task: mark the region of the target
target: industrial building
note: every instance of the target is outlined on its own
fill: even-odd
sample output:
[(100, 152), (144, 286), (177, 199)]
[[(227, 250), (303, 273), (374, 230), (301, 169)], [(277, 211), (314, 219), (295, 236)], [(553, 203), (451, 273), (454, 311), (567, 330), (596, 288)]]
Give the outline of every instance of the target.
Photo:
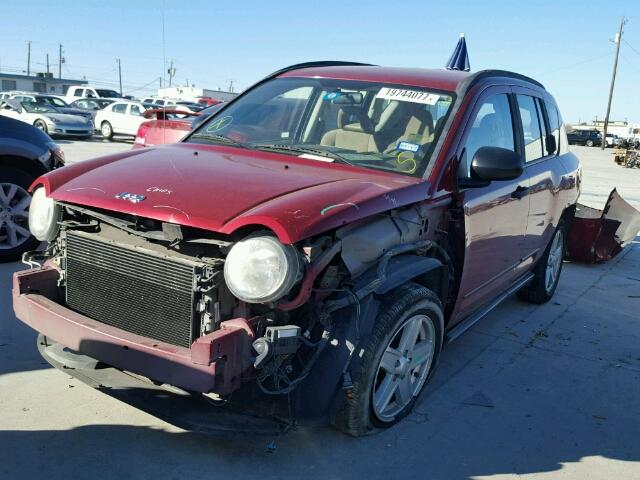
[(41, 93), (46, 93), (64, 95), (70, 86), (87, 84), (87, 80), (77, 80), (61, 78), (54, 78), (52, 73), (47, 73), (43, 72), (35, 75), (25, 75), (5, 73), (0, 73), (0, 91), (9, 91), (13, 90), (24, 91), (33, 91)]

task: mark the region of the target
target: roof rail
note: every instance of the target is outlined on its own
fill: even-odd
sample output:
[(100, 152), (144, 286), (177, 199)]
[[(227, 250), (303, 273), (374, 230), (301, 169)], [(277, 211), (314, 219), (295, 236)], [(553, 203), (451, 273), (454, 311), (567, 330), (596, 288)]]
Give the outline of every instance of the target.
[(483, 79), (490, 77), (505, 77), (512, 78), (533, 84), (543, 89), (545, 89), (544, 85), (537, 81), (529, 77), (517, 73), (504, 70), (492, 69), (475, 72), (472, 74), (459, 84), (458, 90), (466, 90)]

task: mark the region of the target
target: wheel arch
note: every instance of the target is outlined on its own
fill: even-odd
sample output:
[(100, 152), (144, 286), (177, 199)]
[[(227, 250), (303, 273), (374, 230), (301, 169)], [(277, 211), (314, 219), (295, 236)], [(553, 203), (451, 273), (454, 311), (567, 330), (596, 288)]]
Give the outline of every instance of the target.
[(34, 179), (47, 172), (47, 170), (42, 163), (36, 160), (26, 157), (15, 155), (0, 155), (0, 168), (5, 167), (14, 168), (18, 170), (24, 171), (33, 176)]

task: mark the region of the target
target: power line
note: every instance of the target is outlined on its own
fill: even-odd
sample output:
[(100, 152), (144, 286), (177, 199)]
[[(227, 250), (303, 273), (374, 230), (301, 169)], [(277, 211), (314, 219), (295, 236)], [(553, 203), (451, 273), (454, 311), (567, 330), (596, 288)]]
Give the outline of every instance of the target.
[(640, 52), (633, 47), (626, 39), (623, 39), (624, 43), (635, 53), (640, 56)]

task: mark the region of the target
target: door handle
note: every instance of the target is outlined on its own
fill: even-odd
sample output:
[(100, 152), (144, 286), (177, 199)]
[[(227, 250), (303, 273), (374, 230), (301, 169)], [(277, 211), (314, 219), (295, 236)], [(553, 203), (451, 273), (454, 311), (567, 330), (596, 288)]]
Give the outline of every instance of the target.
[(511, 193), (511, 197), (515, 199), (520, 199), (524, 197), (529, 194), (530, 187), (527, 187), (519, 186)]

